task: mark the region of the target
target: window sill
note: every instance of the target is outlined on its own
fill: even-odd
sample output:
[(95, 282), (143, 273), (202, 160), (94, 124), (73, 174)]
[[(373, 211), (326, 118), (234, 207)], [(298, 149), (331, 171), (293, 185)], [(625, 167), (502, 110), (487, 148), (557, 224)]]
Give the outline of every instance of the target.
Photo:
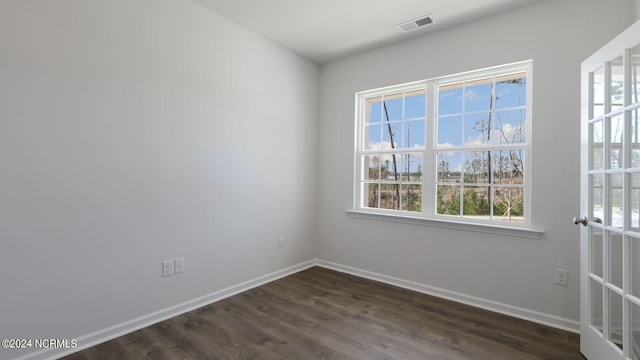
[(370, 212), (359, 210), (346, 210), (348, 215), (355, 218), (384, 221), (427, 226), (434, 227), (476, 232), (533, 239), (537, 239), (545, 232), (542, 230), (529, 228), (476, 223), (442, 219), (431, 219), (401, 215), (381, 213)]

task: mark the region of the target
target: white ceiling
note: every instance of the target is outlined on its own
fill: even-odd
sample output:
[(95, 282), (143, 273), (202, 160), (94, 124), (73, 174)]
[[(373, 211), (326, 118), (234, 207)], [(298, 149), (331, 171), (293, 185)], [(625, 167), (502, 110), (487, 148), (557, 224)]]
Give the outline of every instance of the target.
[[(532, 3), (540, 0), (365, 0), (193, 0), (196, 2), (270, 39), (315, 62), (322, 63), (379, 46), (425, 34)], [(400, 31), (397, 24), (431, 14), (435, 23), (405, 34)]]

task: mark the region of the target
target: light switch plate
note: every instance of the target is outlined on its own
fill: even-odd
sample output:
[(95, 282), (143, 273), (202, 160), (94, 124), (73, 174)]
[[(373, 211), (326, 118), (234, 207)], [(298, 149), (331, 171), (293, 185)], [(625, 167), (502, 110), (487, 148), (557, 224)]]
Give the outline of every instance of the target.
[(173, 275), (174, 269), (174, 261), (172, 260), (165, 260), (167, 261), (163, 261), (162, 268), (162, 275), (163, 277), (167, 277)]

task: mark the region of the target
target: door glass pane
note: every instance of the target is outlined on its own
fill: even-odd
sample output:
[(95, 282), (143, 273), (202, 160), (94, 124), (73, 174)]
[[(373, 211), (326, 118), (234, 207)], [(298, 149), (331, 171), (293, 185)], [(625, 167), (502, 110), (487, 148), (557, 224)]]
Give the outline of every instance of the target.
[(604, 67), (601, 67), (593, 73), (593, 82), (591, 85), (591, 89), (593, 96), (592, 113), (594, 118), (604, 115), (605, 84)]
[(610, 62), (610, 66), (611, 76), (609, 87), (610, 95), (610, 103), (612, 112), (620, 109), (624, 106), (624, 84), (623, 61), (623, 56), (621, 55), (615, 59)]
[(592, 197), (591, 201), (592, 205), (592, 212), (590, 218), (593, 219), (603, 219), (604, 217), (604, 175), (600, 174), (593, 174), (595, 175), (590, 175), (591, 179), (591, 187)]
[(609, 268), (609, 276), (608, 281), (613, 284), (622, 289), (623, 269), (623, 244), (622, 235), (615, 233), (610, 233), (609, 231), (608, 236), (609, 258), (608, 266)]
[(631, 81), (631, 104), (635, 104), (640, 102), (640, 44), (631, 50)]
[(630, 254), (629, 258), (630, 262), (631, 287), (630, 292), (633, 295), (640, 298), (640, 238), (630, 238)]
[(596, 121), (590, 125), (591, 148), (590, 161), (590, 168), (596, 170), (603, 169), (604, 160), (603, 145), (603, 125), (602, 121)]
[(631, 348), (630, 355), (632, 360), (640, 360), (640, 307), (632, 302), (630, 306), (631, 314)]
[(609, 297), (609, 334), (608, 338), (621, 349), (623, 349), (623, 298), (618, 294), (608, 289)]
[(610, 142), (609, 144), (610, 148), (609, 147), (610, 152), (609, 163), (610, 168), (620, 168), (624, 167), (623, 156), (623, 151), (622, 144), (623, 146), (624, 121), (624, 117), (623, 113), (618, 115), (607, 119), (610, 126), (609, 138)]
[(609, 225), (615, 227), (622, 228), (623, 226), (624, 215), (623, 212), (623, 174), (610, 174), (609, 177)]
[(590, 324), (602, 333), (603, 331), (603, 286), (598, 282), (590, 278), (591, 309), (591, 320)]
[(590, 245), (591, 257), (591, 261), (590, 272), (602, 278), (603, 276), (603, 260), (604, 256), (603, 251), (603, 234), (602, 229), (593, 227), (591, 229), (591, 241)]
[(640, 167), (640, 119), (638, 115), (639, 110), (637, 109), (630, 112), (631, 130), (631, 167)]
[(630, 221), (631, 231), (640, 231), (640, 173), (630, 173), (631, 198)]

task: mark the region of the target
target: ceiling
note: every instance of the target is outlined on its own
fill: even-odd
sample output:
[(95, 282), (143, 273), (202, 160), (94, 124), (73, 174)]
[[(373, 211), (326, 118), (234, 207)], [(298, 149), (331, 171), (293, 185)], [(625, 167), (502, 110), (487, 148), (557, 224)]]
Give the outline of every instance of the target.
[[(323, 63), (352, 54), (425, 34), (515, 8), (527, 5), (540, 0), (366, 0), (193, 0), (196, 2), (268, 38), (317, 63)], [(418, 18), (425, 15), (432, 15), (434, 23), (413, 31), (404, 33), (396, 26), (400, 23)]]

